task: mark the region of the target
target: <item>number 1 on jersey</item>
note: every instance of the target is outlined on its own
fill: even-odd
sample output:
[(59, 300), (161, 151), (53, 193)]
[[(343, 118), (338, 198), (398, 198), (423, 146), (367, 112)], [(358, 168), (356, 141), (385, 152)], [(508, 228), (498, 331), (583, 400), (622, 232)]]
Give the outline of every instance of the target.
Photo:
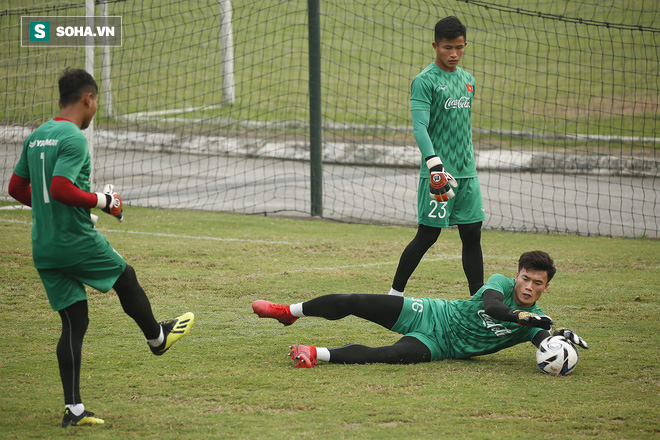
[(46, 184), (45, 165), (45, 153), (41, 151), (40, 156), (40, 157), (42, 161), (42, 171), (43, 191), (44, 203), (48, 204), (49, 202), (49, 196), (48, 189)]

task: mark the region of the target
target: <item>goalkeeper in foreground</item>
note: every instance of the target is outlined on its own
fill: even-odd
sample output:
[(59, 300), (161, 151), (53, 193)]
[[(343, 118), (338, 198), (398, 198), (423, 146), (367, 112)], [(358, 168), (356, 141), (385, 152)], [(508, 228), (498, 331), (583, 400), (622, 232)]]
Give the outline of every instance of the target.
[[(513, 279), (499, 274), (493, 275), (478, 292), (468, 300), (419, 299), (389, 295), (350, 294), (325, 295), (299, 304), (281, 305), (261, 300), (253, 302), (252, 307), (257, 316), (276, 319), (285, 325), (293, 324), (299, 317), (312, 316), (333, 320), (352, 315), (371, 321), (404, 336), (394, 345), (374, 348), (361, 345), (349, 345), (332, 349), (297, 344), (290, 347), (290, 356), (298, 368), (312, 368), (319, 361), (349, 364), (381, 363), (398, 364), (414, 363), (453, 358), (457, 359), (493, 353), (508, 347), (529, 341), (538, 347), (543, 340), (551, 336), (552, 320), (541, 311), (536, 302), (547, 289), (556, 271), (552, 258), (542, 250), (523, 253), (518, 262), (518, 271)], [(588, 348), (586, 342), (571, 330), (563, 329), (554, 333), (583, 348)]]
[(88, 326), (88, 308), (85, 284), (106, 293), (112, 288), (116, 291), (123, 309), (140, 327), (152, 352), (156, 355), (162, 355), (179, 339), (189, 332), (194, 320), (193, 313), (187, 313), (173, 320), (159, 324), (153, 316), (149, 300), (137, 280), (135, 272), (95, 228), (89, 208), (98, 208), (122, 221), (122, 200), (109, 184), (103, 193), (89, 193), (91, 165), (87, 141), (81, 130), (89, 126), (96, 112), (98, 103), (98, 87), (92, 76), (82, 69), (67, 69), (59, 79), (60, 114), (42, 125), (26, 139), (22, 153), (9, 183), (9, 194), (23, 204), (32, 207), (32, 240), (33, 260), (44, 286), (52, 309), (59, 312), (62, 322), (62, 332), (56, 350), (65, 403), (62, 427), (92, 424), (101, 424), (105, 422), (84, 408), (80, 393), (80, 377), (82, 342)]

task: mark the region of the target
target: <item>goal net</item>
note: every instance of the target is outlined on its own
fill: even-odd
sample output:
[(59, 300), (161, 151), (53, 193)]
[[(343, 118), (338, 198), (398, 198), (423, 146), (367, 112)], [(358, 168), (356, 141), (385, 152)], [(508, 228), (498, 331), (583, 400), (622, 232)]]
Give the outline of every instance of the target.
[[(658, 236), (660, 231), (659, 112), (659, 63), (660, 15), (658, 2), (634, 0), (605, 5), (594, 0), (567, 1), (453, 0), (440, 5), (425, 1), (320, 0), (323, 191), (323, 218), (343, 221), (382, 224), (416, 225), (416, 196), (420, 157), (413, 135), (410, 112), (410, 82), (433, 61), (433, 26), (440, 17), (456, 15), (466, 24), (468, 45), (460, 66), (477, 78), (472, 114), (474, 147), (489, 229), (613, 236)], [(176, 209), (196, 209), (252, 214), (310, 215), (309, 40), (307, 1), (248, 1), (110, 0), (103, 2), (109, 16), (122, 16), (122, 46), (109, 48), (109, 56), (96, 47), (95, 75), (100, 87), (100, 105), (95, 121), (93, 163), (96, 188), (112, 182), (129, 205)], [(5, 191), (26, 134), (58, 112), (56, 78), (66, 66), (85, 67), (85, 47), (21, 47), (20, 16), (85, 16), (84, 2), (9, 0), (0, 15), (0, 143), (2, 147), (0, 182)], [(110, 75), (100, 76), (104, 65)], [(226, 77), (229, 64), (233, 78)]]

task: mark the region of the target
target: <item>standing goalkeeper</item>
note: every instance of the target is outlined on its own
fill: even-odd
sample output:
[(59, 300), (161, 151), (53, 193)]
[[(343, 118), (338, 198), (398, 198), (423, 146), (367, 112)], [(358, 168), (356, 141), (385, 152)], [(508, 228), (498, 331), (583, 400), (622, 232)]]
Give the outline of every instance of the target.
[(483, 285), (483, 258), (481, 246), (481, 227), (485, 217), (481, 192), (476, 170), (472, 141), (471, 108), (475, 92), (475, 78), (458, 66), (466, 46), (466, 28), (457, 17), (450, 16), (439, 21), (435, 27), (435, 39), (432, 45), (436, 54), (435, 60), (414, 79), (411, 86), (411, 107), (414, 135), (423, 159), (418, 189), (418, 229), (416, 235), (403, 252), (394, 278), (390, 294), (402, 296), (407, 282), (426, 252), (436, 241), (442, 229), (457, 224), (462, 244), (462, 261), (471, 296)]
[(44, 286), (52, 309), (58, 312), (62, 321), (62, 332), (56, 350), (65, 402), (62, 427), (105, 423), (84, 408), (80, 393), (80, 378), (82, 342), (88, 326), (88, 308), (85, 284), (106, 293), (112, 288), (116, 291), (124, 311), (139, 325), (154, 355), (163, 355), (173, 343), (189, 332), (194, 319), (193, 313), (187, 313), (173, 320), (159, 324), (153, 316), (149, 300), (137, 280), (135, 272), (94, 227), (90, 214), (90, 208), (98, 208), (122, 220), (122, 200), (109, 184), (103, 193), (89, 193), (91, 164), (87, 141), (81, 131), (89, 126), (96, 112), (98, 103), (98, 87), (92, 76), (82, 69), (67, 69), (59, 79), (60, 114), (42, 125), (26, 139), (22, 152), (9, 184), (9, 194), (21, 203), (32, 207), (32, 246), (34, 263)]

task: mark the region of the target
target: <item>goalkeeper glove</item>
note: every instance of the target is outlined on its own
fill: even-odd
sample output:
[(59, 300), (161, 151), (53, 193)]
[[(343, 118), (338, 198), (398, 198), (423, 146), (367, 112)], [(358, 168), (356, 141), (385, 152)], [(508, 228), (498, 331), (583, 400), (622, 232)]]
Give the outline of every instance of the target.
[(110, 184), (106, 184), (102, 193), (96, 193), (98, 201), (96, 207), (118, 219), (119, 223), (123, 221), (123, 216), (122, 211), (123, 205), (121, 197), (118, 193), (114, 192), (114, 185)]
[(552, 319), (548, 316), (544, 316), (516, 309), (512, 310), (512, 312), (516, 318), (516, 323), (522, 326), (525, 326), (541, 328), (546, 330), (550, 330), (553, 323)]
[(444, 169), (442, 162), (438, 156), (433, 155), (426, 158), (426, 164), (430, 171), (430, 194), (438, 201), (445, 202), (454, 197), (455, 195), (452, 187), (456, 188), (458, 184), (454, 177)]
[(563, 337), (574, 345), (578, 345), (582, 348), (589, 349), (589, 348), (585, 340), (583, 339), (570, 329), (557, 329), (553, 334), (553, 336), (559, 336)]

